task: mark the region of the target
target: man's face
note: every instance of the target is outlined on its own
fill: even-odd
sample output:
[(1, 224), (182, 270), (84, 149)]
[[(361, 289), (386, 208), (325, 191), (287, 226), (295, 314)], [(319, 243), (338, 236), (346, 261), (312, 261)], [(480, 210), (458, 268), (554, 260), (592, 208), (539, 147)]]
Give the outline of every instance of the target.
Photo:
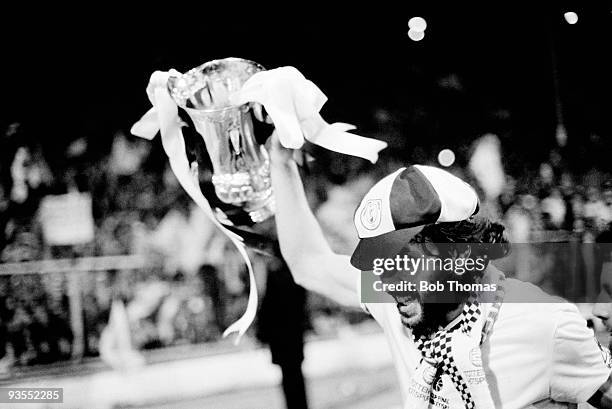
[(384, 273), (381, 277), (381, 282), (388, 284), (403, 282), (401, 281), (412, 283), (416, 286), (416, 291), (408, 291), (388, 292), (396, 301), (404, 325), (411, 327), (422, 322), (424, 317), (424, 311), (431, 302), (435, 302), (435, 293), (420, 291), (420, 282), (434, 283), (438, 280), (445, 280), (449, 274), (445, 272), (440, 273), (432, 271), (426, 271), (420, 270), (413, 275), (406, 271), (402, 271), (391, 273)]
[[(421, 291), (422, 282), (434, 285), (438, 282), (443, 283), (448, 290), (448, 280), (454, 280), (464, 283), (472, 282), (473, 274), (464, 274), (460, 276), (451, 271), (437, 270), (420, 268), (413, 274), (408, 271), (402, 271), (386, 272), (381, 275), (381, 281), (388, 284), (402, 281), (414, 283), (417, 291), (388, 292), (395, 300), (403, 324), (408, 327), (423, 332), (435, 331), (440, 326), (446, 325), (446, 317), (449, 312), (457, 308), (459, 304), (458, 299), (461, 295), (456, 292), (446, 291)], [(413, 246), (410, 252), (412, 257), (436, 258), (432, 256), (423, 256), (423, 251), (418, 252)]]
[(593, 315), (601, 319), (608, 332), (612, 332), (612, 262), (606, 262), (602, 267), (601, 277), (600, 278), (601, 286), (597, 301), (593, 308)]

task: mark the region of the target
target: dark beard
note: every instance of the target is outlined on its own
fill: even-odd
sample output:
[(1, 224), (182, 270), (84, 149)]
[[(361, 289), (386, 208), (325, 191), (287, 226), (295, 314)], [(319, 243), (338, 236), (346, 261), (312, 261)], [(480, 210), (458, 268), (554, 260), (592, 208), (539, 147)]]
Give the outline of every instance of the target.
[(448, 324), (447, 317), (448, 313), (458, 308), (459, 303), (426, 303), (421, 305), (423, 313), (423, 317), (421, 321), (412, 326), (411, 330), (416, 338), (423, 336), (428, 337), (438, 331), (440, 327), (444, 327)]
[[(456, 292), (445, 298), (450, 302), (424, 302), (419, 295), (418, 300), (421, 306), (423, 315), (421, 321), (415, 324), (411, 328), (412, 332), (416, 338), (423, 336), (429, 337), (442, 328), (444, 328), (449, 322), (447, 318), (447, 314), (455, 310), (463, 303), (469, 299), (470, 292)], [(465, 274), (461, 276), (454, 275), (449, 278), (455, 279), (462, 284), (472, 284), (479, 281), (474, 274)]]

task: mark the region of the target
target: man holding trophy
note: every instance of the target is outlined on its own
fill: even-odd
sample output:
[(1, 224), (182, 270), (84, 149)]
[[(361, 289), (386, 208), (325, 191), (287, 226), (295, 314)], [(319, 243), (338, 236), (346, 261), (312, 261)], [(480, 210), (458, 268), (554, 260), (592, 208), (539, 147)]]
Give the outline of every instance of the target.
[[(478, 199), (472, 187), (442, 169), (418, 165), (403, 167), (382, 179), (365, 195), (353, 218), (360, 242), (352, 257), (333, 253), (306, 201), (294, 153), (306, 140), (329, 149), (375, 161), (384, 143), (348, 133), (350, 124), (327, 124), (318, 113), (326, 98), (318, 88), (290, 66), (265, 72), (261, 66), (237, 58), (210, 62), (184, 75), (176, 72), (153, 74), (147, 91), (154, 106), (131, 130), (134, 134), (152, 139), (159, 129), (173, 169), (183, 187), (221, 229), (226, 229), (201, 193), (197, 180), (197, 164), (187, 161), (176, 106), (186, 109), (206, 144), (214, 170), (213, 181), (219, 200), (243, 207), (254, 223), (275, 215), (280, 249), (296, 283), (345, 305), (363, 307), (382, 326), (392, 354), (406, 408), (494, 408), (550, 407), (552, 401), (563, 404), (588, 402), (599, 408), (612, 408), (611, 365), (574, 305), (554, 300), (533, 285), (507, 278), (489, 262), (509, 252), (503, 226), (478, 216)], [(360, 302), (362, 272), (372, 271), (376, 260), (392, 260), (397, 257), (421, 259), (443, 258), (484, 260), (482, 267), (459, 276), (464, 284), (494, 284), (497, 289), (493, 300), (480, 299), (472, 293), (457, 293), (451, 303), (431, 293), (419, 291), (397, 293), (389, 290), (393, 303)], [(408, 274), (383, 272), (382, 282), (436, 282), (459, 278), (455, 271), (421, 270)], [(273, 123), (276, 129), (269, 140), (267, 151), (254, 141), (250, 112), (253, 108), (257, 119)], [(257, 302), (251, 271), (251, 296), (246, 314), (225, 332), (243, 334), (252, 320)], [(236, 245), (250, 268), (243, 239), (234, 230), (225, 232)], [(524, 293), (544, 301), (536, 304), (503, 302)]]
[[(573, 403), (587, 402), (602, 409), (612, 407), (610, 381), (611, 363), (605, 360), (596, 340), (575, 306), (553, 300), (536, 304), (511, 303), (498, 306), (494, 323), (487, 333), (468, 329), (462, 342), (454, 342), (453, 354), (479, 354), (485, 377), (477, 379), (472, 376), (476, 368), (444, 368), (446, 357), (420, 347), (424, 340), (432, 339), (445, 330), (461, 332), (461, 321), (472, 312), (467, 307), (469, 300), (454, 304), (436, 304), (423, 299), (428, 295), (416, 293), (411, 297), (396, 297), (396, 304), (374, 303), (363, 305), (384, 329), (394, 359), (406, 408), (435, 406), (456, 407), (486, 407), (523, 408), (535, 404), (547, 405), (551, 401)], [(355, 215), (355, 222), (361, 241), (352, 257), (334, 254), (329, 247), (316, 220), (308, 207), (300, 181), (299, 172), (290, 152), (280, 144), (275, 133), (271, 139), (271, 172), (276, 201), (276, 219), (281, 250), (297, 282), (306, 288), (318, 292), (346, 305), (359, 306), (360, 271), (372, 270), (372, 259), (402, 253), (407, 245), (426, 243), (448, 243), (465, 244), (474, 257), (478, 243), (491, 243), (483, 249), (493, 249), (492, 253), (484, 254), (489, 260), (501, 256), (495, 253), (507, 245), (501, 225), (473, 217), (477, 204), (476, 194), (463, 182), (439, 169), (413, 166), (390, 175), (379, 182), (366, 195)], [(473, 274), (470, 280), (502, 284), (508, 298), (513, 293), (542, 291), (529, 284), (506, 278), (489, 263), (484, 270)], [(369, 200), (383, 200), (377, 228), (386, 224), (388, 231), (374, 236), (362, 216)], [(437, 378), (428, 382), (415, 378), (431, 358)], [(477, 310), (477, 322), (491, 318), (495, 305), (482, 303)], [(431, 223), (432, 218), (441, 214), (457, 220)], [(543, 292), (533, 297), (544, 301), (546, 296)], [(452, 190), (452, 195), (437, 193), (443, 189)], [(465, 361), (464, 357), (453, 356), (455, 362)], [(403, 220), (410, 227), (400, 228)]]

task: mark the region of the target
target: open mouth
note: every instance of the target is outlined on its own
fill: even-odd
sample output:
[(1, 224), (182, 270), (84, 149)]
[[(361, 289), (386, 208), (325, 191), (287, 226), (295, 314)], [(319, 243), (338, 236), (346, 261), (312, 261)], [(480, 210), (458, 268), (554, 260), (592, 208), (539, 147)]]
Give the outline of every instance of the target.
[(397, 307), (400, 315), (400, 319), (403, 325), (411, 328), (420, 323), (422, 319), (422, 314), (421, 307), (419, 303), (415, 301), (408, 304), (398, 304)]
[(406, 305), (411, 304), (411, 303), (420, 301), (419, 293), (410, 291), (405, 291), (403, 292), (398, 292), (391, 294), (397, 303), (397, 304)]
[(394, 297), (396, 301), (399, 304), (406, 305), (416, 300), (416, 297), (412, 296), (409, 296), (404, 295), (400, 296), (396, 296)]

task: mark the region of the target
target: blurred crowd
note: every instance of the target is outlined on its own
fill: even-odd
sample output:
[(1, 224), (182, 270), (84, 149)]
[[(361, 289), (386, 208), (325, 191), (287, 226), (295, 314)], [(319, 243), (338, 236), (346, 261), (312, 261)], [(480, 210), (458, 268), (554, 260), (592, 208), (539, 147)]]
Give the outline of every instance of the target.
[[(118, 299), (125, 304), (130, 323), (131, 341), (137, 349), (217, 340), (222, 330), (240, 315), (246, 304), (243, 266), (237, 257), (227, 256), (232, 249), (206, 218), (185, 195), (169, 169), (153, 170), (145, 162), (150, 150), (147, 143), (129, 139), (118, 132), (108, 153), (92, 161), (86, 139), (76, 140), (68, 146), (65, 153), (66, 162), (55, 167), (46, 160), (39, 145), (19, 142), (19, 124), (12, 124), (6, 135), (3, 152), (13, 151), (2, 160), (0, 192), (0, 261), (5, 264), (48, 259), (101, 256), (144, 255), (148, 261), (145, 267), (137, 269), (114, 269), (82, 275), (79, 282), (83, 309), (84, 333), (84, 356), (98, 355), (101, 335), (108, 322), (113, 302)], [(38, 274), (0, 275), (0, 366), (47, 363), (73, 357), (73, 335), (70, 322), (67, 275), (75, 272), (58, 273), (42, 271)], [(49, 246), (42, 232), (39, 208), (41, 200), (48, 195), (61, 195), (72, 191), (87, 192), (91, 197), (95, 232), (93, 242), (71, 246)]]
[[(4, 176), (0, 185), (0, 263), (9, 264), (41, 260), (104, 256), (142, 255), (148, 263), (139, 268), (110, 268), (106, 271), (87, 272), (79, 277), (84, 332), (81, 356), (97, 356), (105, 347), (103, 340), (118, 337), (104, 335), (124, 325), (120, 323), (109, 329), (110, 316), (124, 317), (129, 324), (129, 347), (138, 350), (220, 340), (223, 331), (245, 311), (248, 298), (248, 274), (242, 260), (234, 248), (184, 192), (167, 164), (162, 150), (148, 142), (117, 132), (107, 153), (95, 156), (86, 139), (73, 140), (62, 154), (64, 161), (56, 165), (47, 160), (39, 144), (20, 141), (19, 124), (12, 124), (5, 136), (3, 153), (12, 152), (1, 162), (0, 173)], [(69, 275), (77, 272), (58, 273), (41, 270), (38, 274), (0, 274), (0, 374), (7, 374), (11, 367), (50, 363), (75, 357), (75, 344), (69, 304)], [(46, 244), (39, 205), (45, 197), (70, 193), (81, 192), (90, 195), (95, 229), (94, 240), (84, 244), (60, 246)], [(333, 320), (344, 320), (337, 308), (321, 298), (313, 297), (311, 310), (320, 311), (320, 319), (316, 319), (319, 332), (334, 331)], [(264, 291), (268, 266), (278, 264), (274, 257), (252, 253), (251, 258), (258, 273), (259, 289)], [(210, 185), (210, 173), (203, 172), (202, 179)], [(256, 330), (251, 328), (248, 336), (254, 339)]]
[[(93, 357), (100, 353), (100, 341), (107, 326), (114, 301), (121, 301), (125, 307), (132, 342), (136, 350), (219, 340), (225, 328), (239, 317), (247, 306), (248, 278), (243, 264), (233, 248), (181, 189), (157, 143), (139, 140), (120, 132), (116, 134), (109, 149), (101, 153), (90, 147), (87, 138), (72, 141), (62, 153), (62, 161), (50, 161), (39, 144), (20, 140), (20, 124), (14, 123), (5, 129), (0, 164), (0, 263), (13, 263), (36, 260), (93, 256), (144, 255), (149, 263), (141, 269), (114, 269), (83, 274), (80, 281), (84, 324), (83, 355)], [(506, 173), (503, 153), (497, 182), (482, 180), (466, 160), (451, 164), (449, 170), (479, 187), (483, 213), (494, 219), (503, 221), (513, 242), (547, 241), (554, 237), (588, 243), (606, 239), (612, 220), (612, 183), (607, 174), (594, 169), (578, 173), (572, 171), (557, 151), (552, 151), (539, 165), (519, 174)], [(74, 336), (70, 322), (67, 274), (41, 272), (41, 274), (0, 275), (0, 374), (12, 367), (53, 362), (73, 357)], [(312, 152), (319, 159), (305, 170), (305, 185), (308, 197), (334, 250), (348, 254), (356, 244), (357, 238), (352, 227), (352, 212), (362, 196), (379, 177), (407, 162), (401, 150), (390, 150), (374, 168), (359, 161), (324, 152)], [(39, 204), (45, 196), (63, 194), (72, 191), (86, 192), (91, 195), (95, 234), (92, 242), (75, 246), (49, 246), (44, 242), (39, 215)], [(308, 300), (313, 329), (319, 333), (332, 333), (339, 322), (352, 322), (356, 317), (312, 294)], [(254, 264), (264, 277), (272, 258), (253, 253)], [(438, 165), (435, 152), (419, 153), (419, 163)]]

